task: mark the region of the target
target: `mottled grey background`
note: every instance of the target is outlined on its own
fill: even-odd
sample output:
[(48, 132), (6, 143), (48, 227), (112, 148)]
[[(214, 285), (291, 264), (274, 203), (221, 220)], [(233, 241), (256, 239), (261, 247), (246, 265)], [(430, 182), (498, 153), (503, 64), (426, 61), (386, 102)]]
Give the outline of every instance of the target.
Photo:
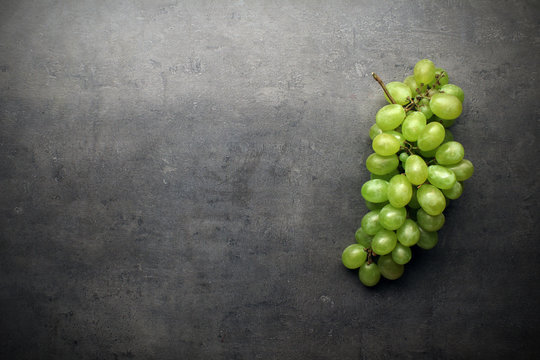
[[(537, 333), (540, 323), (538, 276), (538, 122), (539, 5), (538, 1), (169, 1), (38, 1), (0, 1), (0, 358), (7, 359), (464, 359), (533, 358), (538, 354)], [(429, 252), (417, 251), (403, 278), (368, 290), (339, 262), (342, 249), (350, 243), (366, 209), (359, 191), (368, 174), (363, 164), (371, 151), (368, 132), (378, 108), (385, 104), (382, 92), (369, 74), (374, 70), (386, 81), (401, 80), (411, 72), (416, 60), (427, 57), (448, 71), (452, 82), (465, 89), (465, 111), (452, 130), (477, 168), (474, 177), (466, 183), (466, 193), (449, 208), (438, 246)]]

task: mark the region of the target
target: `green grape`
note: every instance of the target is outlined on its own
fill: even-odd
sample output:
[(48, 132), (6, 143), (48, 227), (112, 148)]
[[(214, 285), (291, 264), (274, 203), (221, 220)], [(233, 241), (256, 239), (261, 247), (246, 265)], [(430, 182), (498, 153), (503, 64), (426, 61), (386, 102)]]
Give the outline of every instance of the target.
[(459, 163), (463, 159), (464, 155), (464, 150), (463, 146), (459, 142), (453, 141), (448, 141), (440, 146), (437, 150), (435, 156), (437, 162), (441, 165), (451, 165)]
[(407, 216), (407, 210), (403, 207), (396, 208), (390, 204), (383, 207), (380, 211), (378, 218), (378, 222), (384, 229), (391, 230), (396, 230), (403, 225), (405, 221)]
[(410, 111), (403, 122), (402, 127), (402, 131), (404, 138), (408, 141), (413, 141), (411, 142), (417, 141), (418, 137), (422, 131), (426, 126), (426, 119), (425, 115), (421, 112), (417, 111)]
[(425, 230), (420, 227), (419, 229), (420, 231), (420, 238), (417, 244), (420, 248), (427, 250), (432, 249), (438, 242), (438, 236), (437, 232), (429, 232)]
[(386, 201), (381, 203), (376, 203), (370, 202), (366, 200), (365, 202), (366, 206), (369, 210), (379, 210), (387, 204), (390, 202)]
[(454, 122), (455, 124), (455, 119), (448, 120), (442, 119), (441, 118), (441, 123), (445, 128), (449, 128), (449, 127), (453, 126)]
[(413, 96), (416, 96), (426, 91), (426, 85), (425, 85), (421, 87), (417, 84), (415, 77), (413, 75), (406, 77), (403, 83), (405, 84), (409, 87)]
[(366, 166), (369, 171), (374, 174), (379, 175), (384, 175), (389, 173), (397, 168), (399, 164), (399, 160), (396, 154), (388, 156), (384, 156), (374, 153), (369, 155), (366, 161)]
[(430, 97), (431, 97), (436, 94), (439, 93), (439, 90), (435, 89), (436, 88), (432, 88), (427, 91), (427, 96)]
[(361, 227), (364, 231), (366, 233), (371, 236), (375, 235), (378, 231), (382, 229), (382, 227), (378, 220), (379, 220), (379, 216), (380, 210), (373, 210), (365, 214), (361, 221)]
[(393, 130), (389, 130), (391, 131), (385, 131), (384, 133), (392, 135), (397, 139), (400, 145), (401, 148), (402, 146), (403, 148), (405, 139), (404, 137), (400, 132)]
[(417, 188), (418, 187), (414, 186), (412, 188), (413, 191), (411, 199), (407, 206), (413, 209), (418, 209), (420, 208), (420, 204), (418, 203), (417, 196)]
[(391, 280), (395, 280), (399, 278), (403, 275), (404, 271), (404, 266), (394, 262), (391, 255), (384, 255), (379, 257), (378, 262), (377, 262), (381, 275), (387, 279)]
[[(409, 98), (412, 98), (412, 94), (411, 90), (408, 85), (401, 82), (391, 82), (385, 85), (388, 91), (397, 104), (401, 105), (405, 105), (410, 102)], [(385, 93), (385, 97), (388, 103), (392, 103), (391, 102)]]
[(383, 106), (377, 113), (376, 116), (376, 123), (381, 130), (385, 131), (392, 130), (398, 127), (402, 123), (405, 118), (406, 114), (404, 109), (401, 105), (397, 104), (391, 104)]
[[(375, 203), (379, 203), (387, 201), (388, 199), (387, 193), (389, 185), (387, 181), (379, 179), (374, 179), (368, 181), (364, 183), (361, 189), (361, 193), (364, 199), (370, 202)], [(451, 172), (450, 170), (447, 171)]]
[(396, 167), (396, 169), (395, 169), (388, 173), (383, 175), (378, 175), (371, 173), (370, 174), (370, 179), (380, 179), (388, 181), (395, 175), (400, 173), (399, 172)]
[(453, 84), (445, 84), (445, 85), (441, 87), (440, 91), (444, 93), (453, 95), (457, 97), (459, 99), (462, 104), (464, 100), (464, 94), (463, 90), (459, 87)]
[(412, 253), (410, 248), (401, 244), (402, 243), (397, 243), (394, 249), (392, 250), (391, 255), (392, 259), (396, 264), (403, 265), (407, 263), (411, 260), (412, 256)]
[(397, 207), (395, 208), (403, 207), (408, 204), (411, 199), (412, 195), (412, 186), (410, 182), (406, 176), (402, 174), (393, 176), (388, 184), (387, 191), (387, 198), (392, 206)]
[(447, 199), (449, 199), (453, 200), (457, 199), (462, 195), (463, 189), (463, 185), (460, 181), (456, 181), (453, 186), (449, 189), (445, 189), (441, 190)]
[(445, 129), (440, 123), (436, 122), (431, 122), (423, 129), (418, 138), (417, 144), (420, 150), (425, 151), (433, 150), (439, 146), (443, 142), (445, 134)]
[(379, 128), (377, 124), (375, 122), (370, 128), (369, 135), (371, 140), (372, 140), (378, 135), (384, 132)]
[(416, 155), (410, 155), (407, 159), (405, 166), (405, 172), (406, 176), (410, 182), (410, 183), (415, 185), (419, 185), (423, 184), (426, 180), (428, 176), (428, 168), (424, 160), (420, 156)]
[(435, 149), (427, 151), (420, 150), (419, 152), (422, 157), (426, 159), (427, 159), (435, 157), (436, 151), (439, 148), (435, 148)]
[(369, 248), (371, 245), (372, 236), (368, 235), (360, 226), (355, 233), (355, 239), (357, 243), (365, 248)]
[(367, 258), (367, 253), (361, 245), (357, 244), (352, 244), (345, 248), (342, 254), (342, 261), (343, 265), (349, 269), (356, 269), (363, 265)]
[(394, 154), (398, 152), (400, 148), (400, 144), (398, 139), (394, 136), (386, 133), (382, 133), (378, 135), (373, 139), (372, 147), (375, 152), (376, 153), (383, 156), (388, 156)]
[(409, 154), (405, 152), (401, 152), (403, 153), (400, 153), (398, 157), (399, 157), (399, 160), (403, 163), (405, 163), (407, 159), (409, 156)]
[(442, 119), (450, 120), (458, 118), (462, 111), (462, 104), (460, 100), (454, 95), (446, 93), (438, 93), (432, 96), (429, 104), (432, 111), (437, 116)]
[(433, 115), (433, 113), (430, 107), (429, 100), (430, 99), (424, 98), (418, 102), (418, 106), (417, 107), (418, 111), (422, 112), (426, 118), (426, 120), (430, 119)]
[(445, 136), (443, 140), (442, 144), (444, 144), (446, 143), (454, 140), (454, 137), (451, 131), (445, 128)]
[(435, 66), (433, 62), (427, 59), (424, 59), (417, 62), (414, 67), (414, 75), (415, 79), (418, 84), (429, 84), (433, 82), (435, 78)]
[[(446, 205), (446, 200), (444, 196), (440, 190), (436, 187), (432, 185), (428, 184), (424, 184), (417, 190), (417, 195), (418, 201), (422, 208), (430, 215), (434, 216), (442, 213)], [(386, 206), (380, 211), (382, 212), (386, 207)]]
[(450, 170), (443, 166), (439, 165), (430, 165), (428, 168), (428, 181), (433, 185), (440, 189), (449, 189), (453, 186), (456, 181), (456, 177), (453, 171)]
[(474, 171), (474, 167), (472, 163), (468, 160), (464, 159), (462, 160), (456, 164), (450, 165), (446, 165), (445, 167), (451, 170), (455, 173), (457, 181), (464, 181), (471, 177)]
[[(435, 70), (435, 76), (437, 80), (438, 78), (438, 85), (434, 87), (438, 89), (439, 89), (443, 86), (447, 84), (448, 84), (449, 80), (447, 72), (444, 69), (440, 68), (437, 67)], [(435, 80), (434, 83), (436, 82)]]
[(430, 232), (437, 231), (442, 228), (445, 222), (445, 217), (443, 213), (439, 214), (435, 216), (430, 215), (422, 209), (417, 210), (417, 222), (420, 227), (425, 230)]
[(406, 219), (402, 226), (396, 231), (398, 241), (403, 245), (409, 247), (415, 245), (418, 241), (420, 237), (420, 231), (416, 222), (410, 219)]
[(381, 274), (376, 263), (369, 264), (366, 262), (360, 267), (359, 274), (359, 278), (362, 283), (366, 286), (373, 286), (377, 284), (380, 280)]
[(378, 255), (384, 255), (389, 253), (393, 250), (397, 243), (397, 238), (395, 232), (390, 230), (382, 229), (377, 232), (373, 238), (371, 243), (371, 247), (374, 252)]

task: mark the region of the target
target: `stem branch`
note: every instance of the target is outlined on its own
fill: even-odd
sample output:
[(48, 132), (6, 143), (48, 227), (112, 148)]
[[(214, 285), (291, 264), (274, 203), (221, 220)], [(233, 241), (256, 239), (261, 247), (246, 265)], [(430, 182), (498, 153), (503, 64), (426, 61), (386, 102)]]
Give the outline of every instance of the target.
[(392, 104), (396, 104), (396, 102), (390, 94), (385, 85), (378, 75), (374, 73), (372, 73), (373, 78), (378, 82), (384, 91), (386, 95), (391, 102)]

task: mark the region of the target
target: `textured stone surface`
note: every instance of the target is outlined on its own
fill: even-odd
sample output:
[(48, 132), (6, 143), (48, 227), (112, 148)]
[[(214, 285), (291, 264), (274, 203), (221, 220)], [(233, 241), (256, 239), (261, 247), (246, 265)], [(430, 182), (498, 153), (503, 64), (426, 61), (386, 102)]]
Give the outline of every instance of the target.
[[(412, 359), (533, 358), (536, 352), (535, 336), (539, 327), (537, 170), (539, 29), (537, 1), (235, 1), (84, 1), (1, 1), (0, 19), (0, 357), (7, 359)], [(368, 176), (363, 163), (371, 151), (368, 130), (385, 98), (369, 74), (375, 70), (385, 81), (402, 80), (418, 60), (427, 57), (448, 71), (452, 82), (465, 89), (465, 111), (452, 130), (477, 168), (474, 177), (466, 183), (465, 195), (449, 207), (439, 246), (428, 252), (417, 251), (403, 278), (368, 290), (339, 263), (342, 249), (351, 242), (365, 210), (359, 189)]]

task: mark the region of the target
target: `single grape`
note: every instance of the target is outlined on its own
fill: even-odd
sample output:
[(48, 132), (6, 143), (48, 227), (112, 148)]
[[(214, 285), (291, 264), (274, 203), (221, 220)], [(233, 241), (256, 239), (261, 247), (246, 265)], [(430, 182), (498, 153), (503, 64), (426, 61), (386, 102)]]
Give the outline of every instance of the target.
[(393, 261), (392, 256), (388, 254), (389, 255), (380, 256), (378, 262), (377, 262), (381, 275), (387, 279), (391, 280), (395, 280), (402, 276), (404, 272), (404, 266), (397, 263)]
[(373, 286), (377, 284), (380, 280), (381, 274), (378, 267), (377, 263), (372, 263), (368, 264), (367, 262), (360, 267), (359, 274), (359, 278), (362, 283), (366, 286)]
[(371, 140), (372, 140), (378, 135), (384, 132), (379, 128), (377, 124), (375, 122), (370, 128), (369, 135)]
[(458, 118), (462, 111), (462, 104), (460, 100), (454, 95), (446, 93), (438, 93), (432, 96), (429, 104), (432, 111), (437, 116), (442, 119), (450, 120)]
[(371, 245), (372, 236), (368, 235), (360, 226), (355, 233), (355, 239), (357, 243), (365, 248), (369, 248)]
[(410, 182), (410, 183), (415, 185), (419, 185), (423, 184), (426, 180), (428, 176), (428, 168), (424, 160), (420, 156), (416, 155), (410, 155), (407, 159), (405, 166), (405, 172), (406, 176)]
[(454, 141), (450, 141), (443, 144), (438, 148), (436, 152), (435, 157), (437, 161), (440, 165), (451, 165), (459, 163), (463, 159), (464, 155), (464, 150), (463, 146), (458, 142)]
[[(409, 100), (412, 96), (411, 90), (408, 85), (401, 82), (391, 82), (386, 84), (386, 88), (397, 104), (401, 105), (405, 105), (411, 101)], [(388, 103), (392, 103), (391, 102), (385, 93), (385, 97)]]
[(381, 209), (378, 217), (378, 221), (380, 225), (384, 228), (388, 230), (396, 230), (403, 225), (405, 221), (407, 216), (407, 210), (403, 207), (396, 208), (390, 204), (388, 204)]
[(406, 114), (404, 109), (401, 105), (397, 104), (391, 104), (383, 106), (377, 113), (376, 116), (376, 123), (381, 130), (385, 131), (392, 130), (398, 127), (402, 123), (405, 118)]
[(445, 128), (449, 128), (449, 127), (453, 126), (454, 122), (455, 124), (455, 119), (448, 120), (442, 119), (441, 118), (441, 123)]
[(437, 148), (427, 151), (419, 150), (420, 155), (427, 160), (427, 159), (434, 158), (436, 153), (436, 150), (439, 148)]
[(409, 247), (415, 245), (418, 241), (420, 237), (420, 231), (416, 222), (411, 219), (406, 219), (402, 226), (396, 231), (397, 238), (400, 243), (405, 246)]
[(397, 238), (395, 232), (390, 230), (382, 229), (377, 232), (373, 238), (371, 243), (371, 247), (377, 255), (382, 255), (390, 253), (395, 247), (397, 242)]
[(342, 254), (342, 261), (343, 265), (349, 269), (356, 269), (363, 265), (367, 258), (367, 253), (364, 249), (364, 247), (358, 244), (352, 244), (345, 248)]
[(414, 75), (415, 79), (418, 84), (430, 84), (435, 78), (435, 66), (433, 62), (427, 59), (422, 59), (415, 64), (414, 69)]
[(401, 152), (403, 153), (400, 153), (398, 157), (399, 157), (399, 160), (403, 163), (405, 163), (407, 159), (409, 156), (409, 154), (405, 152)]
[(435, 75), (436, 79), (433, 83), (437, 82), (438, 79), (438, 85), (435, 86), (436, 89), (440, 89), (443, 86), (447, 84), (448, 84), (449, 80), (447, 72), (444, 69), (440, 68), (437, 67), (435, 70)]
[(433, 185), (440, 189), (449, 189), (453, 186), (456, 181), (456, 176), (453, 171), (450, 170), (443, 166), (439, 165), (430, 165), (428, 168), (428, 181)]
[(474, 167), (472, 163), (468, 160), (464, 159), (459, 162), (459, 163), (451, 165), (446, 165), (445, 167), (451, 170), (455, 173), (457, 181), (464, 181), (471, 177), (474, 172)]
[(426, 85), (425, 85), (421, 87), (417, 83), (415, 78), (414, 75), (410, 75), (402, 82), (407, 85), (410, 89), (413, 96), (416, 96), (423, 93), (426, 89)]
[(445, 129), (440, 123), (436, 122), (431, 122), (423, 129), (418, 138), (417, 144), (420, 150), (427, 151), (432, 150), (436, 148), (443, 142), (445, 135)]
[(388, 184), (387, 191), (387, 198), (391, 205), (397, 208), (402, 207), (408, 204), (411, 199), (412, 195), (412, 186), (410, 182), (407, 177), (403, 174), (393, 176)]
[(408, 141), (413, 141), (411, 142), (417, 141), (418, 137), (422, 131), (426, 126), (426, 119), (425, 115), (421, 112), (417, 111), (410, 111), (403, 122), (402, 127), (402, 131), (404, 138)]
[(429, 232), (425, 230), (420, 227), (419, 229), (420, 231), (420, 238), (417, 244), (420, 248), (427, 250), (432, 249), (438, 242), (438, 236), (437, 232)]
[(463, 185), (460, 181), (456, 181), (453, 186), (449, 189), (445, 189), (441, 190), (447, 199), (449, 199), (453, 200), (457, 199), (462, 195), (463, 191)]
[[(364, 183), (361, 189), (361, 193), (364, 199), (370, 202), (375, 203), (381, 203), (387, 201), (388, 199), (387, 193), (389, 184), (387, 181), (379, 179), (374, 179), (368, 181)], [(450, 170), (446, 170), (450, 172)]]
[(398, 139), (394, 136), (386, 133), (382, 133), (378, 135), (373, 139), (372, 147), (375, 152), (376, 153), (382, 156), (388, 156), (394, 154), (398, 152), (400, 148), (400, 144)]
[(396, 264), (403, 265), (407, 263), (411, 260), (412, 256), (412, 253), (410, 248), (401, 244), (402, 243), (397, 243), (395, 247), (392, 251), (391, 253), (392, 259)]
[(388, 156), (384, 156), (374, 153), (369, 155), (366, 161), (366, 166), (369, 171), (374, 174), (379, 175), (384, 175), (389, 173), (397, 168), (399, 164), (399, 160), (396, 154)]
[(400, 173), (399, 172), (397, 169), (397, 168), (384, 175), (378, 175), (371, 173), (370, 174), (370, 179), (380, 179), (388, 181), (395, 175)]
[(427, 92), (427, 96), (430, 97), (431, 97), (436, 94), (440, 91), (434, 88), (430, 88)]
[[(436, 187), (432, 185), (428, 184), (424, 184), (417, 190), (417, 195), (418, 201), (421, 206), (428, 214), (434, 216), (442, 213), (446, 206), (446, 200), (444, 196), (440, 190)], [(380, 211), (382, 212), (386, 207), (386, 206)]]
[(442, 124), (443, 119), (442, 119), (435, 115), (434, 115), (426, 122), (429, 123), (434, 122), (438, 122)]
[(417, 107), (418, 111), (422, 112), (428, 121), (433, 115), (433, 113), (430, 107), (430, 100), (426, 98), (422, 98), (418, 103), (418, 105)]
[(386, 131), (383, 133), (389, 134), (395, 137), (398, 141), (400, 145), (401, 148), (402, 146), (403, 148), (405, 139), (404, 136), (400, 132), (393, 130), (389, 130), (391, 131)]
[(370, 202), (366, 200), (365, 202), (366, 206), (369, 210), (379, 210), (387, 204), (390, 202), (386, 201), (381, 203), (376, 203)]
[(445, 128), (445, 136), (443, 140), (442, 144), (444, 144), (446, 143), (454, 140), (454, 137), (451, 131), (450, 130)]
[(440, 88), (440, 92), (453, 95), (457, 97), (460, 101), (462, 104), (464, 100), (464, 94), (463, 90), (459, 87), (453, 84), (446, 84)]
[(445, 222), (445, 217), (443, 213), (433, 216), (426, 213), (423, 209), (419, 209), (416, 214), (417, 218), (417, 222), (419, 226), (425, 230), (430, 232), (437, 231), (442, 228)]
[(378, 231), (382, 229), (382, 227), (379, 222), (379, 216), (380, 210), (373, 210), (365, 214), (361, 221), (361, 227), (364, 231), (366, 233), (371, 236), (375, 235)]
[(418, 209), (420, 208), (420, 204), (418, 203), (417, 196), (417, 188), (418, 187), (414, 186), (412, 188), (413, 191), (412, 196), (410, 202), (406, 205), (412, 209)]

